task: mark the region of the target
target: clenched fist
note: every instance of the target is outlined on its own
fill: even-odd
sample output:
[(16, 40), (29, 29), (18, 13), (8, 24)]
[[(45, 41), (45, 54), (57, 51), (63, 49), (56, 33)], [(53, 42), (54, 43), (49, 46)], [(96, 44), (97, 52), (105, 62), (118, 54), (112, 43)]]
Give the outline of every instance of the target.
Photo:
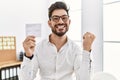
[(83, 49), (87, 51), (91, 51), (91, 47), (93, 42), (95, 38), (95, 35), (89, 32), (86, 32), (83, 36)]

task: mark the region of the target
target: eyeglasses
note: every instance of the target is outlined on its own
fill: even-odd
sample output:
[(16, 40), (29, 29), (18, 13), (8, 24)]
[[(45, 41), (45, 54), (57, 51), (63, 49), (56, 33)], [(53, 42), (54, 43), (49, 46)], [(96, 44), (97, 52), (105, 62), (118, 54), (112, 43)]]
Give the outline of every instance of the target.
[(61, 18), (63, 22), (68, 22), (66, 21), (70, 18), (69, 17), (68, 15), (64, 15), (60, 16), (55, 15), (50, 18), (50, 19), (55, 22), (59, 22), (60, 18)]

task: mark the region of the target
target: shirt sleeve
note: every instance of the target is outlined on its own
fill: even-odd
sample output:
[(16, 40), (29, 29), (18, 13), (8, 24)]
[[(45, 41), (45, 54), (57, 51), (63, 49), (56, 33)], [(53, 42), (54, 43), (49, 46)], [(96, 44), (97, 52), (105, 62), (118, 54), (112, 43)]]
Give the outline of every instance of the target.
[[(76, 80), (90, 80), (90, 65), (91, 67), (90, 58), (90, 53), (87, 51), (83, 50), (81, 54), (77, 54), (75, 59), (74, 66), (75, 73), (76, 77)], [(80, 53), (80, 52), (79, 51), (79, 53)]]
[(34, 55), (32, 60), (31, 60), (28, 58), (24, 56), (23, 63), (22, 61), (21, 67), (19, 72), (19, 76), (18, 74), (19, 77), (19, 80), (34, 80), (34, 79), (36, 76), (36, 74), (38, 70), (38, 64), (36, 55)]

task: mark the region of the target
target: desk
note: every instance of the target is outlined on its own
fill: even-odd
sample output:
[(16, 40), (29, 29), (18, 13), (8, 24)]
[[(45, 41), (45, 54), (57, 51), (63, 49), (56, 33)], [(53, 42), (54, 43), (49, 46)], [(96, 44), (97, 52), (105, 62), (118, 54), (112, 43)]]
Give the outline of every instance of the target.
[[(0, 80), (7, 80), (8, 79), (8, 80), (19, 80), (17, 79), (18, 78), (18, 68), (20, 68), (20, 65), (21, 65), (21, 61), (7, 61), (7, 62), (0, 62)], [(2, 76), (3, 74), (2, 74), (2, 71), (4, 71), (4, 79), (3, 76)], [(14, 79), (14, 78), (16, 78)], [(12, 74), (11, 73), (12, 73)], [(12, 75), (12, 76), (11, 76)], [(8, 78), (9, 78), (9, 79)], [(10, 79), (11, 78), (11, 79)], [(12, 78), (13, 78), (13, 79)]]

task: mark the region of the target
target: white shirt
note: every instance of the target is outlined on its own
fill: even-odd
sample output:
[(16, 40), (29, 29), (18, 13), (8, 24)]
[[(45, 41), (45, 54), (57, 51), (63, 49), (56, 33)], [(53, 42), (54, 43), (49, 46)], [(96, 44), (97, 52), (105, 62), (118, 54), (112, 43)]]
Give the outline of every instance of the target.
[(37, 45), (34, 52), (34, 56), (32, 60), (31, 60), (26, 57), (24, 57), (23, 64), (22, 62), (19, 76), (19, 80), (34, 80), (35, 76), (36, 78), (36, 74), (39, 68), (40, 71), (38, 72), (40, 72), (41, 80), (73, 80), (72, 76), (75, 71), (76, 79), (77, 80), (89, 80), (90, 76), (90, 53), (87, 51), (83, 51), (81, 52), (80, 48), (74, 42), (69, 39), (68, 40), (66, 44), (57, 52), (55, 45), (49, 42), (49, 39), (44, 39), (46, 40), (43, 40), (39, 43)]

